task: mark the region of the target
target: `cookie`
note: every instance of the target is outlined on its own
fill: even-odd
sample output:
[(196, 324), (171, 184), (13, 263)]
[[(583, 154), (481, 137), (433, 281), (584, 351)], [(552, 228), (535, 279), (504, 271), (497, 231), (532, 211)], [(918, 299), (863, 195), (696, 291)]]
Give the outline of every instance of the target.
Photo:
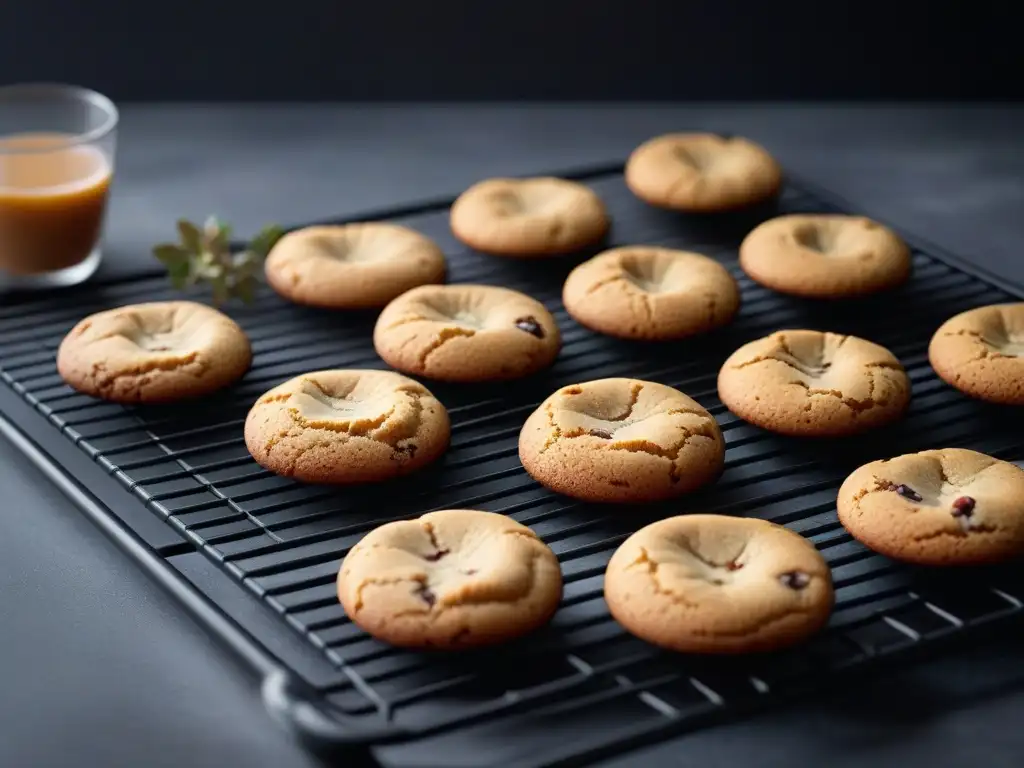
[(277, 242), (265, 260), (265, 272), (268, 284), (281, 296), (295, 303), (329, 309), (357, 309), (382, 307), (401, 293), (419, 285), (443, 283), (446, 272), (444, 254), (433, 241), (412, 229), (390, 223), (371, 222), (334, 226), (314, 226), (290, 232)]
[(135, 304), (96, 313), (80, 321), (63, 339), (57, 352), (57, 371), (69, 386), (82, 393), (113, 402), (157, 404), (201, 397), (231, 385), (248, 371), (252, 358), (250, 342), (241, 328), (223, 313), (204, 305), (187, 301), (167, 301)]
[(962, 565), (996, 563), (1024, 554), (1024, 470), (1012, 464), (972, 450), (948, 448), (904, 455), (867, 464), (854, 471), (841, 486), (837, 502), (839, 520), (851, 535), (870, 549), (897, 560), (924, 565)]
[(374, 331), (374, 345), (381, 358), (394, 368), (411, 374), (449, 382), (477, 382), (507, 380), (527, 376), (551, 365), (560, 350), (561, 335), (553, 317), (541, 303), (517, 291), (485, 285), (460, 284), (443, 286), (423, 286), (407, 292), (390, 303), (379, 316)]
[(577, 322), (597, 332), (625, 339), (660, 340), (678, 339), (709, 331), (731, 322), (740, 307), (740, 295), (736, 282), (727, 270), (717, 262), (699, 254), (659, 247), (629, 246), (608, 250), (579, 265), (570, 273), (563, 287), (563, 303), (567, 311)]
[(717, 212), (743, 208), (776, 197), (782, 183), (782, 169), (764, 148), (746, 139), (706, 133), (671, 133), (647, 140), (631, 153), (625, 168), (625, 181), (630, 190), (640, 199), (654, 206), (688, 212)]
[(809, 330), (783, 330), (744, 345), (732, 354), (723, 365), (718, 375), (718, 393), (723, 404), (739, 418), (769, 431), (792, 436), (840, 436), (856, 434), (893, 422), (904, 414), (910, 402), (911, 386), (908, 376), (897, 358), (884, 347), (857, 337)]
[(1010, 405), (1024, 405), (1024, 303), (1011, 303), (981, 307), (962, 313), (948, 320), (936, 331), (929, 345), (929, 360), (938, 375), (946, 382), (969, 396), (994, 403)]
[(708, 514), (693, 514), (663, 519), (636, 532), (619, 547), (610, 559), (605, 576), (605, 598), (612, 616), (631, 634), (668, 650), (691, 653), (728, 654), (768, 651), (792, 645), (819, 631), (828, 621), (834, 601), (830, 569), (812, 544), (800, 535), (767, 521)]
[(740, 247), (740, 266), (751, 279), (764, 286), (781, 293), (808, 298), (837, 298), (861, 296), (892, 289), (905, 283), (911, 274), (911, 253), (905, 242), (891, 230), (869, 219), (860, 216), (799, 214), (778, 217), (762, 223), (747, 235)]
[(327, 370), (305, 373), (267, 391), (250, 409), (243, 430), (248, 451), (259, 464), (273, 473), (311, 483), (349, 484), (381, 481), (410, 473), (438, 459), (448, 447), (451, 426), (446, 409), (422, 384), (394, 372), (370, 370)]
[(627, 503), (660, 501), (681, 495), (716, 480), (724, 465), (724, 439), (712, 414), (682, 392), (661, 384), (625, 378), (610, 378), (563, 387), (547, 398), (527, 419), (520, 433), (519, 454), (523, 466), (534, 479), (553, 491), (585, 501)]
[(414, 520), (388, 523), (370, 532), (345, 556), (337, 580), (338, 597), (350, 620), (382, 642), (401, 647), (453, 649), (496, 644), (522, 636), (546, 624), (555, 612), (562, 595), (562, 579), (557, 558), (532, 530), (503, 515), (475, 510), (449, 510), (432, 512)]
[(605, 205), (594, 192), (582, 184), (552, 177), (523, 178), (494, 178), (477, 183), (461, 194), (450, 209), (450, 224), (453, 234), (466, 245), (485, 253), (514, 257), (539, 257), (574, 252), (601, 241), (610, 227)]

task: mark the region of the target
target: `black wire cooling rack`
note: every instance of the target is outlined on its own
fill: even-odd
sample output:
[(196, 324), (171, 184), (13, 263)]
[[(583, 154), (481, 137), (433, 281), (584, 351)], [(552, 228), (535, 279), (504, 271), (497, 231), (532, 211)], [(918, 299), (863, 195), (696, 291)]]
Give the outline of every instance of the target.
[[(467, 251), (448, 232), (448, 200), (373, 215), (406, 224), (436, 239), (448, 255), (451, 282), (483, 282), (519, 289), (544, 302), (563, 329), (564, 347), (554, 367), (514, 386), (427, 384), (452, 414), (452, 448), (438, 464), (400, 482), (342, 490), (298, 484), (263, 471), (245, 451), (241, 429), (249, 406), (263, 391), (303, 371), (335, 367), (384, 367), (371, 346), (372, 313), (328, 313), (292, 306), (264, 290), (255, 306), (230, 310), (254, 342), (254, 367), (237, 386), (199, 403), (156, 408), (109, 405), (73, 392), (56, 375), (54, 353), (64, 334), (84, 315), (113, 305), (171, 298), (164, 278), (153, 273), (6, 304), (0, 311), (0, 428), (97, 522), (263, 678), (263, 693), (272, 712), (321, 749), (374, 748), (381, 760), (403, 765), (574, 765), (674, 732), (729, 718), (884, 660), (1021, 612), (1024, 582), (1008, 569), (937, 572), (900, 566), (861, 547), (840, 528), (833, 503), (843, 477), (866, 460), (933, 447), (961, 445), (1014, 461), (1024, 458), (1024, 415), (969, 400), (939, 381), (926, 361), (927, 340), (945, 318), (974, 306), (1018, 299), (1021, 293), (913, 239), (914, 279), (894, 293), (855, 301), (812, 302), (779, 296), (752, 283), (737, 268), (737, 244), (755, 224), (778, 213), (842, 211), (827, 195), (792, 179), (772, 207), (724, 216), (684, 216), (647, 207), (627, 192), (619, 165), (564, 175), (585, 181), (605, 200), (614, 222), (608, 245), (654, 243), (703, 252), (724, 263), (741, 283), (743, 306), (735, 324), (706, 337), (675, 343), (628, 343), (595, 335), (572, 322), (560, 302), (561, 286), (570, 269), (590, 254), (525, 263)], [(603, 570), (613, 550), (630, 532), (659, 517), (696, 510), (762, 517), (785, 525), (811, 539), (831, 565), (838, 599), (828, 630), (797, 649), (755, 657), (708, 659), (665, 653), (627, 635), (610, 617), (602, 598)], [(446, 655), (393, 649), (368, 637), (347, 620), (335, 596), (334, 580), (341, 558), (362, 535), (382, 522), (455, 506), (506, 513), (537, 531), (559, 556), (565, 577), (564, 602), (548, 628), (503, 648)], [(525, 418), (554, 388), (611, 375), (660, 381), (690, 394), (718, 418), (727, 442), (726, 469), (716, 486), (669, 505), (613, 508), (588, 505), (553, 495), (527, 477), (517, 457), (517, 435)], [(718, 401), (714, 382), (721, 363), (738, 345), (777, 329), (806, 327), (860, 335), (887, 346), (903, 361), (913, 383), (913, 404), (905, 420), (880, 432), (842, 441), (803, 441), (776, 437), (735, 419)]]

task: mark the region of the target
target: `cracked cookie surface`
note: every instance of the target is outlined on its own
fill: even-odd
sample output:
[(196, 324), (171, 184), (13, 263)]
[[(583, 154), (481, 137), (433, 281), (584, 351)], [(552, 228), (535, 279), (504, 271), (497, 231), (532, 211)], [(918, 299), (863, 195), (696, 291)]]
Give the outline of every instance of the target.
[(959, 314), (948, 320), (936, 331), (929, 344), (929, 360), (938, 375), (951, 386), (972, 397), (994, 403), (1009, 405), (1024, 405), (1024, 303), (1009, 303), (981, 307)]
[(82, 319), (63, 339), (57, 354), (57, 369), (63, 381), (78, 391), (98, 398), (121, 403), (164, 403), (204, 396), (231, 385), (247, 372), (252, 360), (250, 341), (240, 327), (231, 319), (216, 309), (189, 301), (138, 303), (97, 313)]
[(485, 253), (521, 258), (549, 256), (573, 252), (600, 241), (608, 231), (609, 219), (603, 202), (591, 189), (579, 183), (552, 177), (525, 178), (494, 178), (479, 182), (462, 193), (450, 209), (450, 224), (453, 234), (466, 245)]
[(412, 374), (449, 382), (477, 382), (507, 380), (527, 376), (551, 365), (561, 348), (560, 332), (552, 315), (541, 303), (519, 292), (493, 286), (460, 284), (441, 286), (423, 286), (407, 292), (390, 303), (379, 316), (374, 329), (374, 345), (381, 358), (393, 368)]
[(644, 246), (628, 246), (608, 250), (579, 265), (570, 273), (563, 287), (563, 303), (569, 314), (581, 324), (595, 331), (620, 338), (655, 340), (677, 339), (709, 331), (729, 323), (739, 309), (740, 295), (736, 282), (726, 268), (710, 258), (694, 253), (665, 248)]
[(532, 530), (504, 515), (472, 510), (444, 510), (427, 514), (415, 520), (388, 523), (370, 532), (354, 546), (342, 563), (337, 580), (338, 597), (351, 621), (381, 641), (404, 647), (452, 649), (497, 644), (526, 634), (546, 624), (555, 612), (562, 595), (562, 578), (557, 558)]
[(636, 196), (653, 206), (691, 212), (712, 212), (736, 209), (762, 202), (775, 196), (783, 183), (781, 167), (763, 147), (747, 139), (706, 133), (670, 133), (647, 140), (632, 152), (626, 164), (625, 177), (627, 185)]
[(910, 381), (898, 359), (884, 347), (857, 337), (807, 330), (784, 330), (742, 346), (725, 361), (718, 375), (718, 390), (721, 401), (739, 418), (767, 430), (793, 436), (840, 436), (854, 434), (885, 425), (901, 417), (908, 407), (911, 394)]
[(791, 645), (818, 631), (827, 621), (834, 602), (832, 581), (828, 565), (810, 542), (790, 530), (767, 521), (710, 514), (690, 514), (661, 520), (634, 533), (614, 552), (605, 573), (605, 598), (612, 616), (631, 634), (669, 650), (703, 654), (766, 651)]
[(809, 298), (835, 298), (861, 296), (895, 288), (908, 280), (912, 270), (910, 250), (903, 240), (890, 229), (865, 217), (842, 215), (803, 214), (781, 216), (762, 223), (747, 235), (740, 247), (740, 266), (751, 279), (777, 292)]
[(294, 231), (282, 237), (267, 256), (264, 268), (268, 283), (278, 294), (295, 303), (330, 309), (356, 309), (382, 307), (401, 293), (419, 285), (443, 283), (447, 267), (442, 251), (432, 240), (412, 229), (385, 222), (366, 222), (337, 226), (313, 226)]
[(948, 448), (904, 455), (867, 464), (854, 471), (841, 485), (837, 503), (839, 520), (852, 536), (871, 549), (898, 560), (925, 565), (945, 565), (995, 563), (1024, 554), (1024, 470), (1012, 464), (972, 450)]
[(340, 484), (375, 482), (407, 474), (436, 460), (446, 451), (450, 435), (450, 423), (446, 409), (422, 384), (394, 372), (369, 370), (326, 370), (302, 374), (264, 393), (249, 410), (244, 429), (246, 448), (260, 465), (276, 474), (311, 483)]
[(520, 433), (519, 454), (523, 466), (533, 478), (551, 490), (586, 501), (622, 503), (658, 501), (682, 495), (716, 480), (724, 465), (724, 440), (716, 421), (706, 409), (682, 392), (661, 384), (625, 378), (609, 378), (563, 387), (551, 395), (528, 417)]

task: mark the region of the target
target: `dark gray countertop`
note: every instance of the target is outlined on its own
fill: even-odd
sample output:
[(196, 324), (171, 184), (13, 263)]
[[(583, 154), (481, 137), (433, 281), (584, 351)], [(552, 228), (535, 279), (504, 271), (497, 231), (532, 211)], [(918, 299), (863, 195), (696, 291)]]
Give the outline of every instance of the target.
[[(997, 273), (1024, 283), (1024, 109), (1009, 107), (960, 108), (692, 106), (456, 107), (136, 106), (125, 109), (104, 273), (149, 266), (148, 248), (173, 234), (173, 219), (216, 212), (247, 235), (266, 222), (296, 223), (456, 193), (482, 176), (546, 171), (623, 158), (635, 144), (657, 132), (698, 128), (744, 133), (766, 145), (790, 169), (848, 198), (862, 210), (927, 238)], [(1, 536), (0, 546), (0, 766), (226, 766), (296, 768), (313, 764), (265, 715), (253, 685), (209, 639), (7, 444), (0, 441)], [(832, 697), (745, 723), (698, 734), (644, 752), (646, 764), (795, 766), (809, 764), (852, 765), (1018, 765), (1023, 751), (1024, 667), (1020, 631), (996, 642), (881, 679), (856, 695)]]

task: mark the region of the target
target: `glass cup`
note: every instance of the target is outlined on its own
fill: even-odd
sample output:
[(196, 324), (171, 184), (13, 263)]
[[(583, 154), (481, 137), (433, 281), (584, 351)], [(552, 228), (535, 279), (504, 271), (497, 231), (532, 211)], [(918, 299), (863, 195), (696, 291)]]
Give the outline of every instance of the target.
[(28, 84), (0, 87), (0, 289), (33, 290), (81, 283), (94, 273), (101, 259), (100, 245), (114, 165), (118, 111), (112, 102), (101, 94), (75, 86), (56, 84)]

